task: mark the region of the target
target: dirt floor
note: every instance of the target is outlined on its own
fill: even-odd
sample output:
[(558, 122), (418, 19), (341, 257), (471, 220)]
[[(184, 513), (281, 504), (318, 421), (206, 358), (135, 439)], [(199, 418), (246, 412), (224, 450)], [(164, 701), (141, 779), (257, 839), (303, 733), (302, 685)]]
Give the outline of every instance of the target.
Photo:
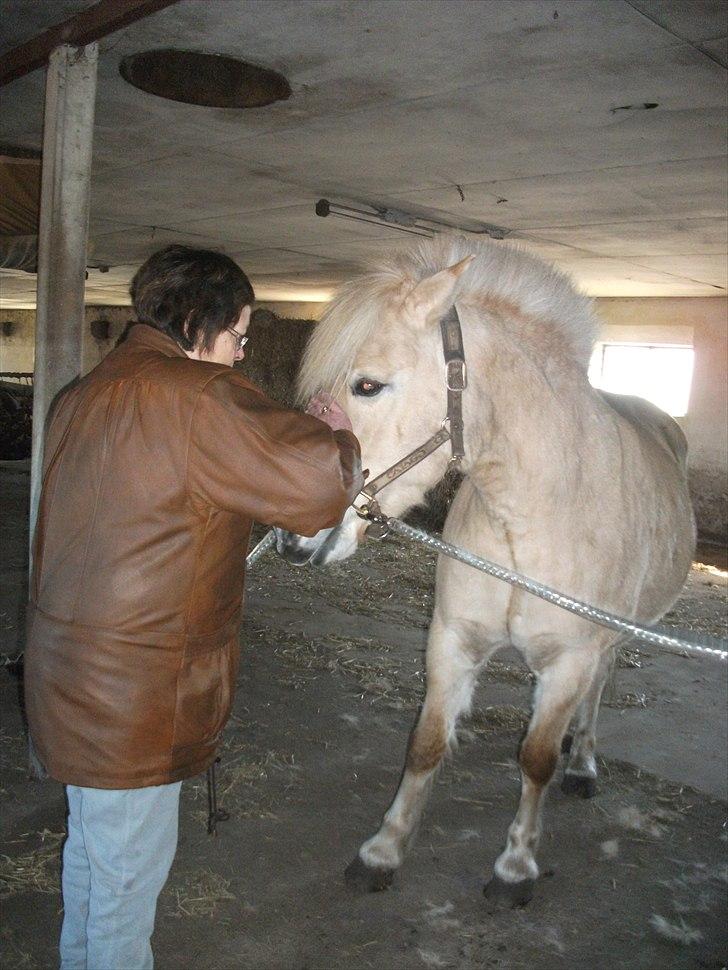
[[(624, 651), (602, 712), (600, 794), (589, 802), (565, 796), (555, 783), (548, 796), (540, 858), (543, 876), (528, 908), (490, 916), (481, 891), (517, 805), (519, 785), (515, 754), (530, 702), (530, 676), (515, 657), (499, 656), (478, 689), (473, 715), (462, 724), (460, 748), (439, 778), (417, 841), (390, 891), (366, 897), (351, 896), (341, 874), (362, 840), (373, 832), (396, 787), (409, 730), (424, 692), (423, 652), (433, 593), (434, 557), (393, 540), (363, 548), (357, 558), (321, 572), (297, 570), (268, 554), (250, 575), (238, 692), (218, 771), (219, 803), (231, 814), (215, 838), (207, 836), (205, 778), (192, 779), (183, 786), (180, 847), (160, 904), (154, 943), (158, 970), (385, 968), (699, 968), (717, 970), (727, 965), (726, 666), (712, 660), (669, 656), (652, 649)], [(3, 717), (0, 744), (2, 814), (0, 967), (54, 968), (60, 919), (59, 850), (64, 835), (64, 800), (59, 784), (27, 780), (17, 665), (0, 670)], [(25, 571), (27, 475), (0, 470), (3, 558), (0, 609), (0, 652), (13, 656), (19, 642)], [(684, 595), (666, 621), (675, 626), (726, 635), (726, 562), (694, 568)]]

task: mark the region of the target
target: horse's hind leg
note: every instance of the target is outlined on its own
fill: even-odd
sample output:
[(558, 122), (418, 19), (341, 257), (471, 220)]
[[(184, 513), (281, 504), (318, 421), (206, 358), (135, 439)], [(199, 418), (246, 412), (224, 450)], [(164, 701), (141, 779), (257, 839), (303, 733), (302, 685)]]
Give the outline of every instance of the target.
[(410, 737), (403, 774), (393, 802), (385, 814), (378, 832), (364, 843), (345, 873), (347, 884), (356, 891), (377, 891), (389, 887), (395, 871), (401, 864), (426, 802), (436, 771), (453, 739), (458, 716), (469, 707), (475, 683), (476, 673), (483, 660), (477, 661), (461, 648), (459, 637), (451, 630), (443, 629), (435, 620), (431, 628), (427, 654), (427, 690), (424, 705)]
[(532, 896), (534, 884), (539, 872), (535, 857), (540, 836), (542, 803), (546, 788), (554, 772), (559, 756), (562, 739), (574, 713), (594, 677), (598, 657), (586, 650), (561, 653), (540, 673), (534, 699), (534, 712), (519, 751), (522, 785), (519, 807), (508, 833), (506, 847), (496, 861), (492, 878), (485, 888), (485, 894), (494, 908), (524, 906)]
[(570, 743), (568, 760), (561, 786), (563, 792), (587, 798), (593, 797), (597, 791), (597, 768), (595, 755), (596, 739), (596, 725), (602, 693), (613, 662), (613, 655), (611, 651), (605, 651), (585, 696), (578, 707), (575, 720), (573, 736)]

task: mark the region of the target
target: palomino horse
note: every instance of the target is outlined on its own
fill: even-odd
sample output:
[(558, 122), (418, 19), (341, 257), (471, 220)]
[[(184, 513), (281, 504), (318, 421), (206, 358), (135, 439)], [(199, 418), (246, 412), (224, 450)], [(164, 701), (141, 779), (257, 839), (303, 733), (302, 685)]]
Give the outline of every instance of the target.
[[(460, 317), (469, 381), (462, 398), (464, 423), (463, 481), (450, 508), (442, 536), (448, 541), (611, 612), (649, 624), (659, 618), (679, 595), (694, 552), (694, 525), (686, 482), (686, 444), (677, 423), (644, 400), (604, 394), (590, 387), (586, 370), (597, 328), (590, 304), (560, 273), (522, 251), (500, 244), (439, 237), (382, 264), (377, 270), (345, 286), (317, 326), (307, 348), (298, 381), (302, 400), (322, 389), (331, 393), (347, 412), (362, 446), (363, 462), (375, 477), (439, 429), (447, 410), (440, 320), (455, 306)], [(437, 564), (435, 605), (427, 646), (427, 693), (411, 736), (401, 783), (378, 831), (362, 845), (346, 876), (355, 888), (375, 890), (388, 886), (415, 829), (435, 771), (455, 737), (457, 718), (468, 710), (478, 673), (497, 649), (514, 646), (537, 677), (531, 719), (518, 753), (522, 782), (520, 804), (485, 892), (496, 906), (522, 905), (530, 898), (538, 871), (536, 856), (543, 796), (556, 767), (565, 732), (574, 718), (573, 737), (564, 779), (564, 789), (590, 797), (596, 789), (595, 721), (618, 635), (446, 557)], [(279, 532), (278, 551), (293, 562), (320, 565), (352, 555), (368, 524), (350, 508), (340, 526), (309, 539)], [(377, 495), (384, 514), (396, 517), (417, 504), (448, 469), (449, 448), (437, 449)]]

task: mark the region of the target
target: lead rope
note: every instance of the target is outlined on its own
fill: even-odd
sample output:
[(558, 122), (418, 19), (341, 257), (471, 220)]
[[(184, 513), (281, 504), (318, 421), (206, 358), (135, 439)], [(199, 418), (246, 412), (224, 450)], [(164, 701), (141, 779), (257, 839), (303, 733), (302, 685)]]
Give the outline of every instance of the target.
[[(396, 518), (382, 516), (375, 520), (380, 526), (376, 533), (377, 538), (383, 538), (391, 531), (411, 540), (419, 542), (440, 553), (468, 565), (595, 623), (614, 629), (640, 640), (673, 652), (692, 652), (712, 656), (723, 661), (728, 661), (728, 639), (703, 634), (687, 639), (658, 626), (646, 627), (598, 608), (553, 589), (519, 573), (515, 572), (444, 541)], [(248, 566), (253, 565), (261, 555), (275, 543), (275, 535), (272, 529), (254, 549), (246, 561)]]
[(713, 656), (723, 661), (728, 660), (728, 641), (722, 638), (701, 634), (690, 639), (680, 638), (661, 626), (645, 627), (566, 595), (521, 574), (507, 569), (459, 548), (395, 518), (388, 518), (386, 522), (391, 531), (423, 544), (442, 554), (473, 567), (597, 624), (631, 635), (637, 639), (673, 652), (686, 650)]
[(222, 760), (218, 755), (207, 770), (208, 815), (207, 824), (207, 833), (212, 836), (217, 837), (217, 823), (220, 821), (227, 821), (230, 817), (229, 813), (225, 810), (218, 807), (217, 797), (216, 774), (216, 766)]

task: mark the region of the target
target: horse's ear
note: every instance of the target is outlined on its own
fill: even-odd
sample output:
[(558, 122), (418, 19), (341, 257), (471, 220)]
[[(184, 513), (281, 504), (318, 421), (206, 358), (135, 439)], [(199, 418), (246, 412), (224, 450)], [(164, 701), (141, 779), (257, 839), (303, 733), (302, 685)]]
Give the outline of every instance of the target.
[(457, 279), (469, 266), (476, 255), (472, 254), (455, 264), (419, 282), (407, 296), (404, 305), (414, 318), (423, 322), (429, 321), (433, 314), (442, 315), (452, 301), (452, 297)]

